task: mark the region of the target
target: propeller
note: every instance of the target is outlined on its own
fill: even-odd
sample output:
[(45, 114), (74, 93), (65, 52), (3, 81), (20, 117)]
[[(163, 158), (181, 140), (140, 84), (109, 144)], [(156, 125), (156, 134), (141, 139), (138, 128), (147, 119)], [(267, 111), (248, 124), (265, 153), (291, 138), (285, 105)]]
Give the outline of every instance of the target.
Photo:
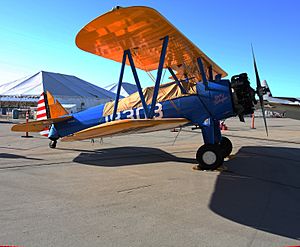
[(257, 67), (255, 57), (253, 48), (252, 44), (251, 44), (253, 60), (254, 62), (254, 67), (256, 78), (256, 92), (259, 98), (259, 100), (261, 107), (263, 117), (264, 121), (265, 128), (267, 136), (268, 136), (268, 131), (266, 119), (265, 112), (264, 104), (263, 99), (264, 91), (264, 87), (261, 86), (261, 84)]

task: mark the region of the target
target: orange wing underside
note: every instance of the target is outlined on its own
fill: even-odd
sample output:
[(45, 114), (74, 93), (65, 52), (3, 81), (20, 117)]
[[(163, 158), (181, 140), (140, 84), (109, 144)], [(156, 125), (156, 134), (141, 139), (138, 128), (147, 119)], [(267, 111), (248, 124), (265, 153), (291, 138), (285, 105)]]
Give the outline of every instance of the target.
[(83, 130), (66, 137), (62, 138), (62, 141), (66, 142), (83, 140), (88, 139), (104, 137), (116, 135), (129, 134), (144, 133), (161, 130), (170, 129), (184, 125), (190, 122), (189, 120), (182, 118), (174, 118), (170, 119), (134, 119), (118, 120), (106, 123), (93, 127)]
[(186, 37), (157, 11), (151, 8), (145, 7), (128, 7), (113, 10), (97, 18), (85, 26), (78, 34), (76, 38), (76, 43), (79, 48), (83, 50), (118, 62), (122, 62), (123, 52), (125, 50), (130, 49), (137, 68), (147, 71), (157, 70), (161, 51), (162, 43), (161, 39), (168, 35), (169, 37), (169, 42), (164, 67), (170, 67), (176, 71), (179, 76), (185, 73), (189, 76), (201, 77), (196, 62), (197, 57), (202, 58), (207, 74), (208, 72), (208, 67), (212, 66), (214, 75), (219, 73), (223, 77), (228, 74), (223, 70), (208, 57)]

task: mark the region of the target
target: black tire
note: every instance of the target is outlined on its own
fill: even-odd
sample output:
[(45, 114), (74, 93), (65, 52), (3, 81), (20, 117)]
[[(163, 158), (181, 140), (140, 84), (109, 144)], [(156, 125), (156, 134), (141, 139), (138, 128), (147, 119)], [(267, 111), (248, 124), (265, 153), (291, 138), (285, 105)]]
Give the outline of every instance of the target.
[(223, 154), (223, 156), (224, 158), (230, 155), (232, 151), (233, 147), (232, 142), (226, 137), (222, 136), (222, 138), (220, 144), (221, 151)]
[(224, 160), (224, 156), (223, 158), (222, 152), (219, 145), (204, 144), (204, 145), (199, 148), (196, 155), (196, 159), (198, 163), (198, 168), (200, 168), (202, 170), (214, 170), (218, 168), (223, 165)]
[(54, 141), (50, 141), (49, 146), (51, 148), (56, 148), (57, 141), (55, 139)]

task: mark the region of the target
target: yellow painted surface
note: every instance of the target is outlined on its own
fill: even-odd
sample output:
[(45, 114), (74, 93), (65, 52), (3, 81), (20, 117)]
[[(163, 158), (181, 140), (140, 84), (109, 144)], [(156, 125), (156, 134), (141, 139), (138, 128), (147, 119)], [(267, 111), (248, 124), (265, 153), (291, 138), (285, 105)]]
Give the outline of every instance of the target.
[(69, 116), (66, 116), (68, 117), (55, 118), (42, 120), (34, 121), (26, 123), (18, 124), (12, 126), (11, 130), (17, 132), (39, 132), (50, 126), (51, 124), (64, 121), (73, 117)]
[(62, 141), (75, 141), (88, 139), (97, 138), (108, 136), (125, 134), (134, 133), (143, 133), (160, 130), (166, 129), (170, 129), (181, 126), (188, 123), (189, 120), (182, 118), (173, 118), (171, 119), (132, 119), (118, 120), (106, 123), (86, 129), (73, 134), (73, 135), (62, 138)]
[(67, 115), (68, 113), (63, 107), (58, 100), (55, 100), (53, 96), (50, 92), (47, 91), (47, 95), (48, 105), (50, 112), (50, 117), (53, 118), (57, 118), (61, 116)]

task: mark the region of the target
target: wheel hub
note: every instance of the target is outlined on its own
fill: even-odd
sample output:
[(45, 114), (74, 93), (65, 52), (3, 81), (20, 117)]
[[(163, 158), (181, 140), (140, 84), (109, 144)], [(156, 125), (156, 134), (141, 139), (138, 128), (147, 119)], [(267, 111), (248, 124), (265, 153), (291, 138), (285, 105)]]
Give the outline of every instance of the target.
[(215, 163), (217, 159), (217, 157), (215, 153), (211, 151), (207, 151), (203, 154), (202, 159), (207, 165), (211, 165)]

